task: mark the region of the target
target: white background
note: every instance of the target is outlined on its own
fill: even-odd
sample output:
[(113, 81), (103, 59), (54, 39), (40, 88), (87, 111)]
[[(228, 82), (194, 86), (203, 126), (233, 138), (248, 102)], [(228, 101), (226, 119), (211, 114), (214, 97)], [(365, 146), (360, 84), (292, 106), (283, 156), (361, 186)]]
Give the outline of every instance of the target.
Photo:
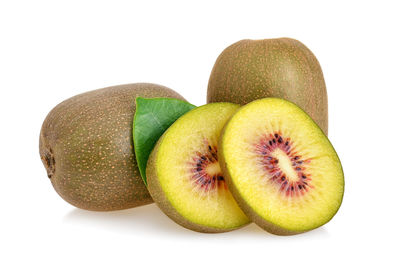
[[(340, 262), (351, 261), (398, 262), (400, 209), (400, 145), (399, 141), (400, 93), (400, 34), (400, 8), (394, 2), (384, 1), (292, 1), (152, 1), (6, 1), (0, 0), (0, 57), (1, 171), (0, 262), (7, 262), (210, 262)], [(206, 91), (209, 75), (216, 58), (225, 47), (244, 38), (258, 39), (284, 36), (295, 38), (307, 45), (317, 57), (323, 69), (328, 90), (329, 104), (329, 137), (341, 158), (345, 173), (346, 189), (342, 207), (332, 221), (318, 229), (298, 236), (282, 237), (271, 235), (252, 225), (233, 232), (221, 234), (203, 234), (184, 229), (171, 221), (154, 205), (108, 213), (90, 212), (76, 209), (61, 199), (52, 188), (38, 154), (38, 142), (40, 127), (47, 113), (61, 101), (82, 92), (113, 85), (138, 82), (154, 82), (174, 89), (195, 105), (206, 103)]]

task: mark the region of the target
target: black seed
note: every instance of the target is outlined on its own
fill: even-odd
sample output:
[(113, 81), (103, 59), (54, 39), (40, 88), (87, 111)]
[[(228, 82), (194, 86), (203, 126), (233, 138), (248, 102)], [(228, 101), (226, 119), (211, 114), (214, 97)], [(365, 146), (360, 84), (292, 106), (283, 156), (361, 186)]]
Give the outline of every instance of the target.
[(269, 145), (272, 146), (272, 141), (269, 141)]
[(217, 154), (213, 153), (212, 152), (212, 156), (216, 159), (214, 160), (217, 160)]
[(304, 179), (308, 178), (304, 175), (302, 175), (302, 178)]
[(197, 163), (197, 167), (201, 167), (203, 165), (201, 163)]
[(285, 180), (285, 176), (283, 176), (282, 178), (281, 176), (281, 181), (284, 181)]
[(297, 164), (302, 164), (304, 162), (302, 161), (298, 161)]
[(285, 146), (288, 146), (288, 143), (290, 142), (286, 141), (285, 144)]
[[(306, 182), (302, 182), (306, 185), (308, 185), (308, 183)], [(304, 187), (305, 187), (305, 186), (304, 185)]]
[(278, 134), (274, 134), (275, 138), (278, 138), (279, 135)]
[(211, 152), (212, 148), (209, 144), (208, 148)]
[(275, 159), (274, 163), (276, 164), (280, 161), (278, 159)]
[(278, 142), (281, 143), (283, 142), (282, 137), (279, 137)]
[(219, 176), (216, 178), (220, 181), (224, 181), (224, 177), (223, 176)]
[(275, 145), (276, 141), (276, 140), (274, 139), (272, 140)]
[(197, 172), (198, 170), (198, 172), (202, 170), (201, 166), (200, 168), (199, 166), (196, 170)]
[(294, 160), (298, 160), (300, 157), (299, 156), (295, 156), (294, 159)]
[(294, 189), (294, 187), (292, 185), (291, 188), (292, 192)]
[(203, 160), (206, 160), (206, 157), (205, 156), (201, 156), (202, 161)]
[(214, 182), (216, 180), (216, 176), (213, 176), (212, 179)]
[(301, 189), (302, 189), (302, 185), (298, 185), (298, 188)]

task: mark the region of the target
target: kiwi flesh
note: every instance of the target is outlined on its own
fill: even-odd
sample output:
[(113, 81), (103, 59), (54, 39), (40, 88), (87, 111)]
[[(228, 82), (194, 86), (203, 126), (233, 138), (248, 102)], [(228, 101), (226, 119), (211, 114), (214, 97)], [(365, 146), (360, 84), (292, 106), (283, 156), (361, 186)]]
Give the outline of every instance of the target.
[(328, 103), (326, 87), (321, 67), (316, 57), (304, 44), (297, 40), (288, 38), (278, 38), (276, 39), (250, 40), (243, 40), (235, 43), (225, 49), (218, 57), (212, 70), (208, 85), (207, 102), (230, 102), (244, 105), (254, 100), (269, 97), (283, 98), (294, 103), (304, 110), (321, 128), (328, 135)]
[(148, 188), (151, 195), (156, 203), (166, 215), (179, 224), (194, 231), (212, 233), (229, 231), (246, 225), (250, 221), (240, 209), (228, 189), (218, 163), (217, 148), (218, 139), (225, 123), (240, 106), (229, 103), (214, 103), (195, 108), (182, 116), (173, 124), (167, 130), (158, 141), (149, 158), (146, 169)]
[(314, 229), (328, 222), (336, 213), (341, 205), (344, 191), (344, 176), (340, 161), (332, 145), (322, 131), (306, 113), (294, 104), (285, 100), (276, 98), (266, 98), (251, 102), (238, 110), (227, 123), (220, 138), (218, 155), (228, 186), (239, 205), (248, 217), (258, 225), (271, 233), (279, 235), (288, 235), (300, 233)]
[(124, 209), (146, 204), (153, 202), (143, 182), (139, 172), (133, 150), (132, 129), (132, 123), (135, 111), (135, 97), (167, 97), (183, 99), (180, 95), (172, 90), (160, 85), (145, 83), (137, 83), (110, 87), (92, 91), (78, 95), (64, 101), (51, 110), (43, 123), (40, 135), (40, 156), (47, 171), (48, 176), (56, 192), (65, 200), (76, 207), (89, 210), (106, 211)]

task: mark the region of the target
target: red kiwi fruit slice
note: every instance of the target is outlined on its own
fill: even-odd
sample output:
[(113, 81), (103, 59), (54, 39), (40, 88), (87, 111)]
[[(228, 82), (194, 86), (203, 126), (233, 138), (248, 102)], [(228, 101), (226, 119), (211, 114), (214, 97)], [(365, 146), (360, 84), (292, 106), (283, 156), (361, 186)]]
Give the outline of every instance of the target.
[(239, 205), (248, 217), (264, 229), (274, 234), (283, 235), (295, 234), (314, 229), (328, 222), (337, 212), (341, 204), (344, 191), (344, 178), (341, 163), (331, 143), (321, 130), (306, 113), (294, 104), (283, 99), (267, 98), (254, 101), (240, 108), (226, 124), (219, 141), (219, 160), (229, 188)]
[(149, 158), (146, 169), (148, 189), (153, 199), (165, 214), (179, 224), (191, 230), (202, 232), (226, 232), (243, 226), (250, 221), (239, 207), (228, 189), (218, 161), (217, 150), (218, 139), (225, 123), (240, 106), (229, 103), (213, 103), (196, 108), (181, 116), (177, 121), (173, 123), (158, 141)]

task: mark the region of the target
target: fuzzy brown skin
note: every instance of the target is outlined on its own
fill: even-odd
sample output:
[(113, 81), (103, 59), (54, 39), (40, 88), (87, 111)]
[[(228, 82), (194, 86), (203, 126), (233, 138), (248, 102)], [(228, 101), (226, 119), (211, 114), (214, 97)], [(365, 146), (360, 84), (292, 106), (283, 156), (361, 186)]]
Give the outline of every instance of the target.
[(326, 87), (322, 71), (319, 62), (311, 51), (299, 41), (288, 38), (280, 38), (278, 39), (252, 40), (243, 40), (235, 43), (224, 50), (217, 59), (210, 76), (207, 95), (207, 102), (230, 102), (244, 105), (254, 100), (266, 97), (274, 97), (286, 99), (296, 104), (306, 112), (321, 128), (328, 135), (328, 104)]
[(159, 85), (144, 83), (138, 83), (105, 88), (92, 91), (78, 95), (64, 101), (55, 107), (48, 115), (43, 123), (40, 135), (40, 155), (49, 177), (54, 188), (61, 197), (72, 205), (83, 209), (99, 211), (110, 211), (135, 207), (153, 202), (143, 182), (139, 172), (133, 150), (132, 125), (136, 106), (135, 101), (136, 97), (169, 97), (183, 99), (180, 95), (170, 89)]
[[(219, 233), (231, 231), (238, 228), (231, 228), (221, 229), (202, 225), (196, 224), (183, 217), (171, 204), (167, 198), (163, 189), (158, 179), (157, 170), (157, 157), (158, 149), (160, 146), (164, 137), (164, 134), (158, 141), (152, 152), (149, 157), (146, 169), (147, 183), (148, 183), (147, 187), (154, 201), (161, 210), (170, 218), (175, 222), (180, 225), (186, 228), (197, 232), (208, 233)], [(243, 226), (237, 227), (239, 228)]]

